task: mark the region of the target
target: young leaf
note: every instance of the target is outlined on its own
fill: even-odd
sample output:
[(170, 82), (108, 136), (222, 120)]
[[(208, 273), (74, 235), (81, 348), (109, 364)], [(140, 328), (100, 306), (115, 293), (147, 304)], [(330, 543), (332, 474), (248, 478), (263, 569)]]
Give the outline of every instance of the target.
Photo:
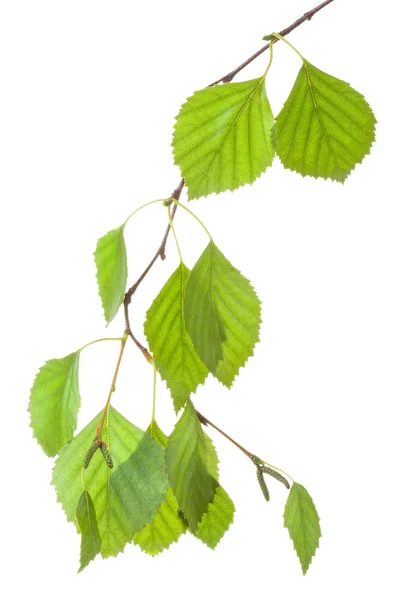
[(203, 514), (207, 511), (209, 503), (213, 501), (218, 485), (216, 479), (218, 472), (218, 460), (211, 441), (202, 429), (191, 400), (189, 400), (181, 417), (168, 440), (166, 448), (166, 467), (170, 483), (180, 507), (189, 523), (191, 529), (195, 532)]
[(124, 237), (124, 225), (110, 231), (104, 236), (98, 240), (96, 249), (94, 254), (97, 271), (97, 277), (99, 293), (104, 311), (105, 319), (108, 325), (116, 315), (123, 301), (126, 287), (127, 277), (127, 259), (125, 242)]
[(216, 549), (215, 548), (231, 525), (233, 520), (235, 509), (233, 502), (225, 490), (220, 485), (216, 490), (213, 502), (209, 504), (207, 512), (203, 516), (196, 530), (195, 536), (212, 549)]
[(81, 543), (80, 566), (79, 572), (83, 570), (96, 555), (100, 552), (101, 546), (101, 541), (97, 522), (95, 509), (91, 498), (88, 492), (84, 490), (80, 497), (76, 511), (76, 515), (82, 537), (81, 538)]
[(273, 133), (274, 120), (265, 90), (265, 77), (239, 83), (229, 83), (208, 88), (197, 92), (184, 103), (177, 117), (172, 144), (174, 151), (175, 162), (179, 167), (187, 185), (189, 200), (228, 190), (234, 190), (247, 183), (253, 183), (272, 163), (275, 152), (275, 145)]
[(191, 394), (195, 392), (199, 384), (203, 384), (208, 374), (208, 370), (199, 358), (187, 333), (185, 327), (183, 311), (184, 291), (189, 271), (182, 262), (165, 284), (147, 312), (147, 317), (144, 328), (154, 360), (162, 378), (166, 380), (177, 412), (185, 405)]
[(284, 166), (305, 176), (319, 177), (344, 182), (357, 163), (361, 162), (370, 149), (375, 137), (375, 118), (372, 110), (362, 95), (353, 89), (349, 84), (323, 72), (305, 60), (291, 92), (276, 120), (277, 152)]
[(60, 359), (52, 359), (46, 362), (40, 369), (34, 381), (30, 396), (29, 409), (33, 433), (45, 453), (49, 456), (55, 456), (72, 437), (77, 426), (77, 417), (80, 406), (79, 379), (79, 352), (75, 352)]
[(311, 496), (303, 486), (297, 483), (293, 483), (285, 506), (284, 515), (284, 525), (288, 530), (301, 564), (303, 573), (306, 574), (315, 552), (319, 545), (319, 538), (322, 536), (319, 522), (320, 520)]
[[(93, 498), (101, 540), (101, 553), (104, 558), (115, 556), (122, 551), (127, 542), (132, 541), (134, 535), (153, 519), (160, 504), (165, 500), (168, 483), (165, 472), (163, 449), (145, 432), (139, 429), (128, 421), (111, 406), (103, 430), (103, 438), (108, 445), (113, 459), (114, 468), (110, 471), (100, 451), (95, 453), (85, 474), (85, 483)], [(68, 520), (74, 522), (78, 526), (75, 510), (82, 488), (81, 472), (85, 455), (92, 442), (101, 414), (100, 412), (62, 451), (55, 464), (52, 481), (56, 488), (58, 501), (61, 502)]]
[(184, 309), (186, 328), (200, 358), (214, 376), (229, 388), (240, 368), (253, 353), (253, 349), (259, 338), (259, 329), (261, 321), (261, 314), (260, 302), (254, 290), (247, 279), (227, 260), (214, 243), (210, 242), (190, 273), (185, 291), (185, 305)]

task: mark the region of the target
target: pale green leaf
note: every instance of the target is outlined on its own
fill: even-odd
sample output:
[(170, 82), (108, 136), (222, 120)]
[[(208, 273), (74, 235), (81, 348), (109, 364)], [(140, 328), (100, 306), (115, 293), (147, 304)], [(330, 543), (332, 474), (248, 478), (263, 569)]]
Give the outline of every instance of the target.
[[(146, 525), (142, 530), (135, 535), (133, 541), (144, 551), (152, 556), (156, 555), (168, 548), (173, 542), (177, 542), (180, 536), (186, 532), (187, 526), (180, 510), (176, 499), (171, 488), (168, 488), (166, 499), (159, 507), (156, 515), (151, 523)], [(147, 431), (153, 438), (158, 443), (165, 449), (168, 438), (159, 427), (157, 423), (153, 420)]]
[(319, 538), (322, 536), (319, 522), (320, 520), (313, 501), (306, 489), (301, 485), (297, 483), (293, 483), (285, 506), (284, 515), (284, 525), (288, 530), (301, 564), (303, 574), (306, 574), (316, 550), (319, 546)]
[(304, 61), (291, 92), (276, 120), (277, 152), (284, 166), (305, 176), (321, 177), (343, 182), (354, 168), (369, 152), (375, 137), (375, 118), (371, 108), (362, 95), (353, 89), (349, 84), (323, 72), (308, 62)]
[(96, 555), (100, 553), (101, 545), (101, 540), (98, 528), (95, 509), (91, 497), (87, 491), (83, 491), (78, 502), (76, 513), (77, 519), (81, 533), (81, 542), (80, 565), (79, 572), (83, 570)]
[(216, 490), (213, 502), (209, 504), (207, 512), (203, 516), (196, 530), (196, 537), (202, 541), (208, 546), (213, 549), (215, 548), (226, 532), (229, 528), (233, 521), (235, 509), (233, 502), (225, 490), (219, 486)]
[(126, 247), (124, 237), (124, 225), (110, 231), (104, 236), (98, 240), (96, 249), (94, 254), (97, 271), (97, 280), (99, 289), (99, 293), (104, 311), (105, 319), (108, 325), (116, 315), (123, 301), (126, 288), (127, 278), (127, 262)]
[(166, 499), (160, 506), (152, 522), (144, 527), (140, 532), (136, 533), (133, 539), (134, 543), (149, 555), (154, 556), (169, 548), (172, 543), (177, 542), (180, 536), (186, 532), (186, 524), (180, 513), (179, 506), (171, 488), (168, 488)]
[(147, 312), (147, 317), (144, 327), (145, 331), (155, 364), (170, 390), (174, 403), (174, 407), (177, 412), (185, 405), (191, 394), (195, 392), (199, 384), (203, 384), (208, 374), (208, 370), (199, 358), (187, 333), (185, 327), (183, 311), (184, 291), (189, 271), (182, 262), (165, 284)]
[(259, 339), (259, 331), (261, 320), (261, 311), (260, 302), (253, 288), (245, 277), (227, 260), (214, 243), (210, 242), (190, 273), (185, 290), (185, 305), (184, 309), (186, 329), (200, 358), (212, 373), (225, 385), (230, 387), (239, 370), (253, 354), (254, 345)]
[(30, 422), (34, 435), (44, 451), (49, 456), (55, 456), (72, 437), (77, 426), (77, 417), (80, 406), (79, 379), (79, 352), (75, 352), (60, 359), (52, 359), (46, 362), (40, 369), (34, 381), (31, 391), (29, 406), (29, 410), (31, 418)]
[(193, 199), (228, 190), (234, 190), (247, 183), (253, 183), (272, 163), (275, 152), (275, 144), (273, 132), (274, 120), (265, 90), (264, 76), (260, 78), (240, 83), (229, 83), (212, 87), (196, 92), (183, 105), (176, 119), (172, 145), (174, 150), (175, 163), (179, 166), (188, 188), (189, 199)]
[[(92, 497), (96, 512), (101, 541), (101, 553), (103, 557), (114, 556), (122, 551), (127, 542), (132, 541), (134, 534), (142, 529), (146, 523), (150, 523), (154, 517), (160, 504), (165, 500), (168, 482), (165, 474), (164, 455), (163, 449), (145, 432), (139, 429), (128, 421), (111, 406), (103, 430), (103, 439), (108, 445), (114, 465), (112, 471), (108, 468), (101, 453), (96, 451), (85, 473), (86, 486)], [(55, 464), (52, 482), (56, 488), (58, 501), (61, 502), (68, 519), (77, 525), (75, 510), (82, 489), (81, 472), (84, 459), (95, 435), (96, 428), (101, 416), (101, 412), (63, 449)]]
[(207, 511), (209, 503), (213, 501), (218, 484), (215, 477), (218, 473), (217, 467), (218, 461), (212, 442), (203, 431), (191, 401), (189, 400), (182, 415), (169, 438), (166, 447), (166, 464), (167, 472), (171, 486), (181, 509), (189, 523), (191, 529), (195, 532), (203, 514)]

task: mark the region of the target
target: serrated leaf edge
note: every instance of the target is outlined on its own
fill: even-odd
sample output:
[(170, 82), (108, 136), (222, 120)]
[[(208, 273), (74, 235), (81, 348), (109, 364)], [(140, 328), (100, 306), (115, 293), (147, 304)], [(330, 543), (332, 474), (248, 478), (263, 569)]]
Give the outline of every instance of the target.
[[(274, 149), (274, 153), (270, 164), (266, 166), (264, 170), (251, 181), (232, 188), (230, 187), (224, 190), (218, 191), (205, 195), (199, 195), (191, 194), (189, 186), (187, 186), (187, 191), (188, 201), (204, 198), (208, 198), (210, 196), (222, 194), (228, 192), (233, 193), (237, 190), (246, 186), (251, 186), (265, 174), (266, 170), (272, 166), (274, 160), (277, 155), (276, 150), (276, 143), (275, 128), (273, 124), (271, 132), (273, 136)], [(181, 105), (179, 113), (174, 117), (175, 121), (173, 129), (173, 139), (174, 139), (175, 130), (182, 107), (197, 93), (203, 92), (205, 88), (201, 90), (197, 90), (191, 95), (186, 97), (185, 101)], [(173, 151), (174, 163), (180, 169), (181, 177), (184, 177), (175, 156), (175, 151)], [(263, 76), (260, 78), (254, 78), (260, 80), (264, 79), (263, 83), (265, 84), (265, 77)], [(256, 87), (255, 91), (250, 96), (252, 97), (255, 92), (262, 84)], [(174, 144), (172, 140), (170, 146), (174, 149)], [(242, 107), (239, 112), (238, 119), (243, 109), (243, 108)], [(268, 103), (269, 104), (268, 96), (266, 95)], [(237, 82), (241, 84), (245, 82)], [(229, 85), (230, 82), (227, 84), (222, 85)], [(247, 104), (247, 98), (245, 104)], [(271, 108), (271, 113), (273, 114)], [(231, 127), (229, 129), (230, 132)]]
[[(102, 296), (100, 292), (100, 286), (98, 274), (98, 269), (96, 259), (96, 254), (97, 248), (99, 241), (112, 231), (117, 229), (121, 229), (121, 233), (125, 247), (125, 253), (126, 251), (126, 244), (124, 236), (124, 233), (126, 222), (121, 225), (114, 228), (106, 232), (104, 235), (97, 239), (95, 251), (92, 253), (95, 266), (95, 270), (97, 287), (98, 295), (100, 299), (103, 312), (103, 316), (106, 323), (106, 328), (110, 324), (117, 315), (119, 310), (123, 303), (123, 298), (116, 313), (109, 321), (107, 318), (105, 305)], [(127, 269), (127, 278), (128, 276), (128, 265), (126, 265)], [(125, 291), (126, 289), (127, 280), (125, 283)]]
[[(305, 175), (290, 167), (286, 167), (283, 163), (278, 153), (275, 153), (284, 169), (284, 170), (289, 171), (301, 176), (303, 179), (310, 178), (314, 180), (318, 180), (321, 179), (325, 181), (329, 180), (335, 183), (339, 183), (343, 185), (350, 175), (356, 170), (357, 166), (361, 164), (365, 158), (371, 154), (372, 147), (376, 140), (376, 127), (377, 121), (374, 113), (365, 96), (356, 90), (346, 81), (340, 80), (362, 97), (368, 105), (375, 121), (374, 126), (373, 136), (368, 150), (361, 159), (356, 161), (354, 166), (346, 175), (343, 180), (337, 179), (330, 177), (316, 176), (307, 174)], [(314, 66), (316, 69), (321, 70), (303, 58), (303, 65), (306, 75), (308, 88), (309, 88), (312, 98), (314, 97), (310, 83), (310, 79), (308, 71), (308, 65)], [(330, 147), (330, 143), (326, 134), (325, 129), (320, 119), (318, 111), (315, 106), (315, 102), (313, 100), (314, 106), (314, 110), (316, 113), (325, 137), (328, 146)], [(276, 118), (277, 119), (280, 113), (279, 113)]]
[[(33, 382), (29, 391), (29, 399), (28, 406), (26, 410), (30, 416), (30, 421), (29, 426), (32, 431), (32, 437), (37, 443), (48, 458), (53, 458), (59, 454), (64, 447), (70, 440), (67, 441), (59, 450), (59, 451), (52, 455), (49, 455), (44, 449), (38, 438), (35, 435), (32, 424), (31, 399), (34, 387), (37, 379), (40, 374), (40, 372), (47, 364), (53, 360), (61, 360), (69, 356), (69, 355), (64, 356), (59, 359), (49, 359), (44, 362), (38, 369), (33, 380)], [(75, 361), (79, 361), (81, 349), (69, 354), (75, 354), (75, 357), (72, 362), (71, 367), (73, 367)], [(78, 411), (79, 414), (81, 403), (81, 399), (79, 385), (79, 369), (80, 365), (78, 365), (78, 392), (80, 400), (79, 402)], [(71, 438), (74, 437), (77, 428), (78, 418), (78, 414), (76, 415), (73, 434)]]

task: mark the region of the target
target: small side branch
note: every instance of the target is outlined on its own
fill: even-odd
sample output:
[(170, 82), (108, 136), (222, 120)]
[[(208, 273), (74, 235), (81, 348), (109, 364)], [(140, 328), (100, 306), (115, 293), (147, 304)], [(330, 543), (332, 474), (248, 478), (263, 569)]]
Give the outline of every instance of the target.
[(207, 426), (209, 425), (217, 431), (232, 443), (254, 462), (254, 458), (258, 458), (255, 455), (247, 450), (232, 438), (203, 415), (198, 411), (196, 410), (197, 417), (201, 423)]
[(295, 480), (287, 473), (281, 469), (271, 465), (246, 449), (203, 415), (198, 411), (196, 410), (197, 417), (202, 424), (211, 426), (212, 427), (232, 443), (246, 455), (253, 462), (257, 469), (259, 481), (260, 483), (260, 476), (262, 479), (262, 474), (265, 473), (273, 477), (279, 481), (288, 489), (290, 489), (290, 485), (286, 478), (281, 474), (284, 473), (290, 479), (293, 481)]

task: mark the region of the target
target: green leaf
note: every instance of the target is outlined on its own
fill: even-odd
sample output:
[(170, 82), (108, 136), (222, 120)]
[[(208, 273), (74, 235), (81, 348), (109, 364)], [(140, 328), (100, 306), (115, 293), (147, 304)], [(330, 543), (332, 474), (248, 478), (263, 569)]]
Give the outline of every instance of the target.
[(259, 339), (259, 331), (261, 320), (260, 302), (253, 288), (245, 277), (227, 260), (214, 243), (210, 242), (190, 273), (185, 291), (185, 305), (184, 309), (186, 328), (200, 358), (214, 375), (227, 387), (231, 386), (240, 368), (253, 353), (254, 346)]
[[(194, 535), (211, 548), (214, 549), (228, 529), (233, 520), (235, 509), (233, 502), (225, 490), (221, 486), (217, 486), (213, 501), (209, 505), (200, 522)], [(218, 462), (212, 442), (208, 435), (204, 433), (204, 438), (206, 449), (206, 459), (204, 463), (208, 472), (214, 479), (218, 480)], [(156, 423), (153, 424), (156, 425), (153, 435), (159, 437), (160, 431)], [(163, 442), (164, 446), (167, 442), (168, 438), (161, 433), (164, 437)], [(185, 524), (186, 520), (181, 515), (181, 522)]]
[(362, 95), (353, 89), (349, 84), (323, 72), (305, 60), (291, 92), (276, 120), (277, 152), (284, 166), (305, 176), (308, 175), (343, 182), (354, 168), (369, 152), (375, 137), (375, 118), (372, 110)]
[(79, 352), (75, 352), (60, 359), (52, 359), (46, 362), (40, 369), (34, 381), (31, 391), (29, 407), (31, 418), (30, 424), (34, 435), (47, 456), (55, 456), (72, 437), (77, 426), (77, 417), (80, 406), (79, 379)]
[[(85, 474), (85, 485), (92, 496), (96, 512), (101, 540), (101, 553), (104, 558), (116, 555), (122, 551), (127, 542), (132, 541), (134, 534), (139, 531), (154, 518), (158, 508), (165, 499), (168, 484), (165, 472), (163, 449), (146, 433), (128, 421), (110, 406), (103, 430), (103, 439), (108, 445), (114, 465), (112, 472), (108, 467), (101, 453), (95, 453)], [(57, 491), (57, 500), (61, 502), (68, 519), (78, 526), (75, 510), (82, 488), (81, 474), (83, 462), (87, 451), (92, 442), (96, 429), (101, 417), (101, 412), (62, 450), (55, 464), (52, 481)]]
[(144, 327), (150, 348), (157, 368), (162, 378), (166, 380), (177, 412), (185, 405), (191, 394), (195, 392), (199, 384), (203, 384), (209, 371), (200, 360), (186, 331), (183, 312), (184, 290), (190, 272), (182, 262), (165, 284), (147, 312), (147, 317)]
[(284, 525), (289, 531), (290, 536), (293, 541), (295, 550), (299, 558), (302, 568), (303, 574), (306, 574), (316, 550), (319, 546), (319, 538), (322, 536), (319, 522), (320, 520), (311, 496), (303, 486), (297, 483), (293, 483), (285, 506), (284, 515)]
[[(152, 556), (156, 555), (168, 548), (173, 542), (177, 542), (180, 536), (186, 532), (187, 526), (185, 521), (180, 511), (178, 503), (171, 488), (168, 488), (166, 499), (159, 507), (156, 515), (151, 523), (146, 525), (143, 530), (135, 534), (133, 541), (144, 551)], [(154, 420), (146, 431), (159, 443), (164, 449), (167, 443), (168, 437), (164, 434), (155, 421)]]
[(166, 467), (170, 483), (181, 509), (189, 523), (191, 529), (195, 532), (203, 514), (207, 511), (209, 503), (213, 501), (218, 484), (216, 480), (218, 473), (218, 459), (211, 441), (202, 429), (191, 400), (189, 400), (182, 415), (168, 440), (166, 448)]
[(239, 83), (229, 83), (208, 88), (194, 93), (183, 105), (177, 117), (172, 144), (174, 151), (175, 162), (180, 168), (188, 189), (189, 200), (228, 190), (234, 190), (247, 183), (253, 183), (272, 163), (275, 152), (275, 145), (273, 132), (274, 120), (265, 90), (265, 77)]
[(153, 439), (155, 441), (164, 448), (165, 448), (167, 444), (168, 438), (160, 428), (155, 420), (153, 420), (149, 426), (146, 431)]
[(177, 542), (180, 536), (186, 532), (186, 524), (180, 513), (179, 506), (171, 488), (168, 488), (166, 499), (160, 506), (152, 522), (144, 527), (140, 532), (136, 533), (133, 539), (134, 543), (149, 555), (154, 556), (169, 548), (172, 543)]
[(82, 536), (81, 541), (80, 568), (78, 572), (82, 571), (96, 555), (100, 552), (101, 546), (101, 541), (97, 523), (96, 514), (92, 499), (87, 491), (83, 491), (80, 497), (76, 511), (76, 515)]
[(98, 240), (96, 249), (94, 254), (97, 271), (97, 277), (99, 293), (104, 311), (105, 319), (108, 325), (116, 315), (123, 301), (127, 282), (127, 262), (126, 247), (124, 237), (124, 225), (110, 231), (104, 236)]
[(235, 510), (233, 502), (225, 490), (219, 486), (216, 490), (213, 502), (209, 504), (207, 512), (203, 516), (197, 528), (195, 536), (211, 548), (214, 549), (232, 524)]

